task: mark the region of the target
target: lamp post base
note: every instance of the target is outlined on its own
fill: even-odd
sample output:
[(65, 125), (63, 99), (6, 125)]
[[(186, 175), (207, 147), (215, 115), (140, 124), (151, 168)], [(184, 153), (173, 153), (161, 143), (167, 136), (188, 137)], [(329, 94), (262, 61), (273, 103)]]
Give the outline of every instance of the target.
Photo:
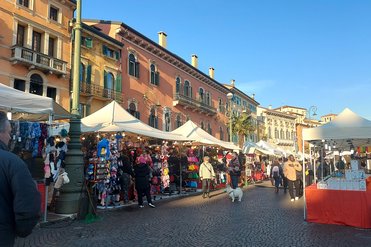
[(81, 123), (80, 116), (75, 115), (70, 121), (70, 130), (69, 134), (70, 138), (70, 141), (68, 145), (68, 150), (66, 154), (65, 161), (65, 169), (68, 174), (70, 181), (68, 184), (63, 185), (60, 191), (60, 196), (56, 198), (56, 213), (61, 214), (69, 214), (80, 213), (79, 211), (81, 207), (81, 200), (85, 194), (85, 187), (83, 186), (84, 178), (84, 173), (83, 169), (84, 167), (83, 154), (81, 150), (81, 143), (80, 139), (81, 131)]

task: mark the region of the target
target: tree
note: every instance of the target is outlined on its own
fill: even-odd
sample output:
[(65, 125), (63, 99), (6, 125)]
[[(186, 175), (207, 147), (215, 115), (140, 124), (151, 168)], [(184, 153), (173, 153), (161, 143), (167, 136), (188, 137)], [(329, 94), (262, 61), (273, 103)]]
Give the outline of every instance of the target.
[(237, 134), (239, 142), (238, 145), (242, 148), (243, 144), (245, 138), (244, 137), (254, 132), (256, 128), (252, 121), (252, 119), (250, 113), (244, 112), (238, 116), (234, 114), (232, 116), (232, 132), (233, 134)]

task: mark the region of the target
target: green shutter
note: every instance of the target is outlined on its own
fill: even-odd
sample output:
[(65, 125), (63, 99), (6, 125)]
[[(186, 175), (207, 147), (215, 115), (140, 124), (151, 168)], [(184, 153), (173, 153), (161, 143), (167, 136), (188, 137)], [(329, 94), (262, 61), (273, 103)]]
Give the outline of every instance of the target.
[(107, 89), (107, 77), (108, 73), (105, 71), (104, 72), (104, 88)]
[(115, 56), (116, 60), (119, 60), (120, 58), (120, 52), (119, 51), (115, 51)]
[(102, 46), (103, 54), (106, 55), (107, 55), (107, 48), (108, 50), (107, 46), (103, 45)]
[(155, 75), (155, 85), (159, 85), (159, 72), (156, 72)]
[(87, 70), (86, 74), (87, 72), (86, 79), (86, 83), (91, 83), (91, 65), (87, 65)]
[(93, 43), (92, 38), (86, 38), (86, 47), (91, 48), (93, 47)]
[(121, 74), (118, 74), (116, 78), (116, 91), (118, 92), (122, 92), (122, 79)]
[(139, 78), (139, 66), (140, 68), (139, 64), (140, 66), (139, 62), (136, 62), (135, 65), (135, 77)]

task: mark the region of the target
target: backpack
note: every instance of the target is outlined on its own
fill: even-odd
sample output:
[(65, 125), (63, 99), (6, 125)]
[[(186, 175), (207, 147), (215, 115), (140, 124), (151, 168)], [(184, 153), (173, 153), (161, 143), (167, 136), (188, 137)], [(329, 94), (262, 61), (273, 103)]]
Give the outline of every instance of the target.
[(279, 177), (279, 167), (278, 166), (274, 166), (272, 169), (272, 176), (275, 177)]

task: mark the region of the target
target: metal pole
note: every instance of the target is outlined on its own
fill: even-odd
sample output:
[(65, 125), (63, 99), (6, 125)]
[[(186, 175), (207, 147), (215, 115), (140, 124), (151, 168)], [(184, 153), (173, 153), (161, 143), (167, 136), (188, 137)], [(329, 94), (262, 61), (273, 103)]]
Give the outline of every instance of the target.
[[(307, 217), (306, 206), (306, 194), (305, 196), (306, 187), (305, 170), (306, 170), (305, 157), (304, 140), (304, 139), (302, 140), (303, 150), (302, 162), (303, 164), (302, 172), (303, 180), (303, 192), (304, 208), (304, 219), (305, 221)], [(308, 175), (309, 177), (309, 174)]]
[(233, 143), (233, 139), (232, 137), (233, 133), (232, 128), (232, 107), (231, 103), (232, 105), (232, 101), (230, 98), (229, 103), (229, 128), (230, 142)]
[(80, 59), (81, 31), (81, 4), (82, 0), (76, 0), (76, 22), (74, 28), (74, 51), (72, 77), (73, 78), (72, 85), (72, 103), (71, 112), (73, 116), (70, 120), (70, 130), (69, 134), (70, 140), (68, 145), (69, 149), (66, 154), (65, 163), (65, 169), (70, 179), (70, 183), (63, 185), (60, 191), (60, 195), (56, 201), (56, 213), (65, 214), (73, 214), (77, 213), (78, 218), (83, 219), (88, 210), (87, 205), (88, 201), (83, 184), (84, 179), (83, 174), (83, 155), (81, 149), (81, 143), (80, 139), (81, 131), (81, 123), (79, 109), (79, 95), (80, 91), (79, 72), (81, 57)]

